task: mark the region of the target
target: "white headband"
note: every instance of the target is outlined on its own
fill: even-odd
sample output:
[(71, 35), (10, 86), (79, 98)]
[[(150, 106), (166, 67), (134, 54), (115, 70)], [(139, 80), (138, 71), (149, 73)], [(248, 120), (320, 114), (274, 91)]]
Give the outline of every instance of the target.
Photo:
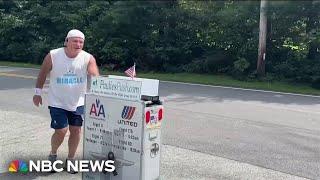
[(66, 39), (72, 37), (78, 37), (83, 39), (84, 41), (85, 39), (85, 38), (84, 34), (80, 31), (76, 29), (73, 29), (69, 31), (66, 37)]

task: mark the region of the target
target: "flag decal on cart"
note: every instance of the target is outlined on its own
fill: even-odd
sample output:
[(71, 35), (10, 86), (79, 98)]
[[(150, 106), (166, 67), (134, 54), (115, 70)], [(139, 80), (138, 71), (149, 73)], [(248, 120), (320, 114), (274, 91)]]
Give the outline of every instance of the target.
[(121, 117), (124, 119), (130, 120), (133, 116), (135, 111), (136, 107), (126, 106), (124, 106)]

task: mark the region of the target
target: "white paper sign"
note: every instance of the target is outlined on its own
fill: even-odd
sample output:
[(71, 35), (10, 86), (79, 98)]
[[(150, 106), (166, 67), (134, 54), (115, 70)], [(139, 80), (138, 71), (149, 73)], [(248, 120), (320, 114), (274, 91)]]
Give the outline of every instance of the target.
[(115, 79), (106, 77), (102, 77), (98, 76), (96, 77), (92, 77), (91, 81), (90, 92), (97, 95), (102, 96), (112, 97), (120, 99), (135, 101), (139, 101), (141, 97), (141, 88), (142, 84), (141, 81), (128, 80), (124, 79)]

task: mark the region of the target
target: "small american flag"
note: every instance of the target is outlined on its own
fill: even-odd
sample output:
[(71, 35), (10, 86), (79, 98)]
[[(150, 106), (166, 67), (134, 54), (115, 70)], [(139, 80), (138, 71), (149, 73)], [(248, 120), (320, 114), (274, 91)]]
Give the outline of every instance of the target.
[(126, 75), (132, 78), (136, 77), (135, 64), (134, 62), (134, 65), (126, 70), (125, 73)]

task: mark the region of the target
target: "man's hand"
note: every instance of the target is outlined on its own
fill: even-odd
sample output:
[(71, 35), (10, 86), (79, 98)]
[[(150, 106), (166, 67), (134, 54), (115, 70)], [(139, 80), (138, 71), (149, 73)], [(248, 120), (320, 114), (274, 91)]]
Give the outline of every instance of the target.
[(39, 107), (39, 104), (42, 105), (42, 97), (39, 95), (34, 95), (33, 98), (33, 102), (35, 106)]

